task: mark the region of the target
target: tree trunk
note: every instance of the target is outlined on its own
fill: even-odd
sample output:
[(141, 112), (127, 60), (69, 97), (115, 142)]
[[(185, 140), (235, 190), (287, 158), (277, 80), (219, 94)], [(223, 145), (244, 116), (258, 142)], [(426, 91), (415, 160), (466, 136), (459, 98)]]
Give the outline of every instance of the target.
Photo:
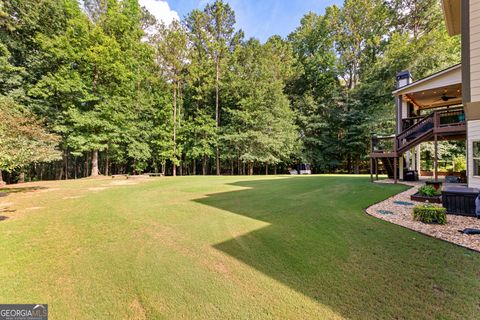
[(172, 168), (173, 176), (176, 176), (176, 162), (177, 158), (176, 151), (176, 132), (177, 112), (177, 87), (178, 81), (175, 81), (174, 85), (173, 96), (173, 148), (174, 150), (173, 155), (174, 159)]
[(248, 166), (248, 175), (252, 176), (253, 174), (253, 163), (249, 163)]
[(347, 159), (347, 173), (350, 174), (352, 173), (351, 166), (351, 156), (352, 155), (348, 154)]
[[(220, 125), (220, 119), (219, 98), (219, 71), (220, 73), (219, 66), (220, 62), (218, 57), (217, 56), (216, 63), (216, 81), (215, 85), (216, 93), (216, 116), (215, 114), (216, 122), (217, 131)], [(217, 143), (216, 150), (216, 174), (220, 176), (220, 163), (219, 148)]]
[(207, 173), (207, 157), (205, 156), (203, 157), (202, 166), (202, 174), (205, 176)]
[(0, 169), (0, 187), (6, 185), (6, 183), (3, 179), (2, 171)]
[(89, 171), (90, 173), (89, 166), (89, 156), (87, 152), (86, 155), (85, 164), (85, 168), (84, 177), (90, 176), (89, 175)]
[(108, 176), (109, 174), (109, 159), (108, 148), (106, 151), (105, 171), (105, 176)]
[(265, 175), (268, 175), (268, 164), (266, 164), (265, 167)]
[(274, 169), (274, 175), (277, 175), (277, 167), (275, 164)]
[(91, 158), (92, 165), (91, 176), (94, 177), (98, 176), (99, 175), (98, 162), (98, 150), (94, 150), (92, 153), (92, 160)]
[(194, 158), (192, 161), (192, 174), (195, 175), (196, 175), (196, 161)]
[(65, 180), (68, 180), (68, 152), (66, 149), (64, 153), (64, 157), (65, 173)]
[(19, 174), (19, 178), (18, 183), (24, 183), (25, 181), (25, 176), (24, 169), (22, 168)]
[[(62, 166), (61, 165), (59, 169), (58, 176), (54, 179), (61, 180), (62, 180), (64, 173), (64, 167)], [(55, 173), (56, 169), (54, 166), (54, 171)]]
[(216, 148), (216, 175), (220, 175), (221, 173), (219, 152), (220, 152), (218, 146)]
[(78, 168), (77, 159), (78, 158), (74, 157), (74, 179), (77, 179), (78, 175)]

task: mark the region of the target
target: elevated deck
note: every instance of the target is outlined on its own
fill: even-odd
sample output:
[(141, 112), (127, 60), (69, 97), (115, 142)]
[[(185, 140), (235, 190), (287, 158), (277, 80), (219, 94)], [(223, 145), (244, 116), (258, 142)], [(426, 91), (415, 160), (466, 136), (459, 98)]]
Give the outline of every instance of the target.
[[(399, 158), (406, 152), (414, 148), (423, 142), (427, 142), (431, 141), (435, 142), (435, 164), (438, 160), (437, 151), (437, 142), (440, 140), (457, 140), (466, 139), (466, 129), (465, 114), (463, 108), (451, 108), (436, 110), (425, 116), (407, 118), (402, 120), (402, 128), (405, 128), (399, 135), (385, 136), (372, 135), (370, 156), (371, 160), (371, 173), (378, 175), (378, 165), (380, 161), (390, 177), (396, 180), (399, 175)], [(434, 175), (437, 177), (437, 170)]]
[(385, 136), (372, 136), (372, 147), (370, 155), (371, 158), (387, 158), (398, 157), (407, 151), (415, 147), (422, 142), (444, 140), (460, 140), (466, 138), (466, 126), (464, 109), (460, 108), (454, 108), (434, 111), (428, 115), (421, 117), (415, 117), (403, 119), (403, 125), (404, 129), (399, 135)]

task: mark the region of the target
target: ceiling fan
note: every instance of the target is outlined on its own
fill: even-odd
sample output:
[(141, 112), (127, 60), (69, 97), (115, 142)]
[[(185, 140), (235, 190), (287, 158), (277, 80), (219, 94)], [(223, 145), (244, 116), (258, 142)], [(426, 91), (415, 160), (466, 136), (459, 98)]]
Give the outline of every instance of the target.
[(441, 97), (439, 97), (441, 98), (435, 101), (439, 101), (441, 100), (445, 102), (449, 101), (450, 99), (454, 99), (458, 97), (454, 96), (447, 96), (444, 92)]

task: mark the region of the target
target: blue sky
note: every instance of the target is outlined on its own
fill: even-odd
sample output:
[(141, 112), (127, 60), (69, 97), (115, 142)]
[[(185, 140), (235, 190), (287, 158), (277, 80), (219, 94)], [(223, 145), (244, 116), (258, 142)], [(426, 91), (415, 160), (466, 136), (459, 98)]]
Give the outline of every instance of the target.
[[(294, 30), (299, 24), (301, 17), (306, 13), (310, 11), (322, 14), (327, 6), (334, 4), (340, 5), (344, 1), (336, 0), (241, 0), (227, 0), (236, 13), (237, 27), (243, 30), (247, 38), (254, 37), (264, 41), (268, 39), (271, 35), (277, 34), (285, 37)], [(163, 20), (167, 20), (173, 18), (178, 17), (182, 18), (192, 10), (196, 8), (202, 9), (210, 1), (206, 0), (140, 0), (141, 4), (146, 6), (152, 13)]]

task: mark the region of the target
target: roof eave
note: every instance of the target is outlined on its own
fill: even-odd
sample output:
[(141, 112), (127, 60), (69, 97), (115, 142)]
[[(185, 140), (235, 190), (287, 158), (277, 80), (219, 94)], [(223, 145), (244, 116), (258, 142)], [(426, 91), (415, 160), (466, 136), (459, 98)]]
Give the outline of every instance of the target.
[(442, 6), (444, 14), (446, 24), (449, 35), (452, 36), (459, 35), (461, 32), (461, 0), (442, 0)]
[(393, 95), (397, 96), (405, 93), (409, 93), (411, 91), (407, 89), (417, 86), (422, 83), (426, 82), (443, 75), (456, 69), (461, 69), (461, 64), (457, 64), (448, 68), (435, 73), (427, 77), (421, 79), (399, 88), (392, 92)]

